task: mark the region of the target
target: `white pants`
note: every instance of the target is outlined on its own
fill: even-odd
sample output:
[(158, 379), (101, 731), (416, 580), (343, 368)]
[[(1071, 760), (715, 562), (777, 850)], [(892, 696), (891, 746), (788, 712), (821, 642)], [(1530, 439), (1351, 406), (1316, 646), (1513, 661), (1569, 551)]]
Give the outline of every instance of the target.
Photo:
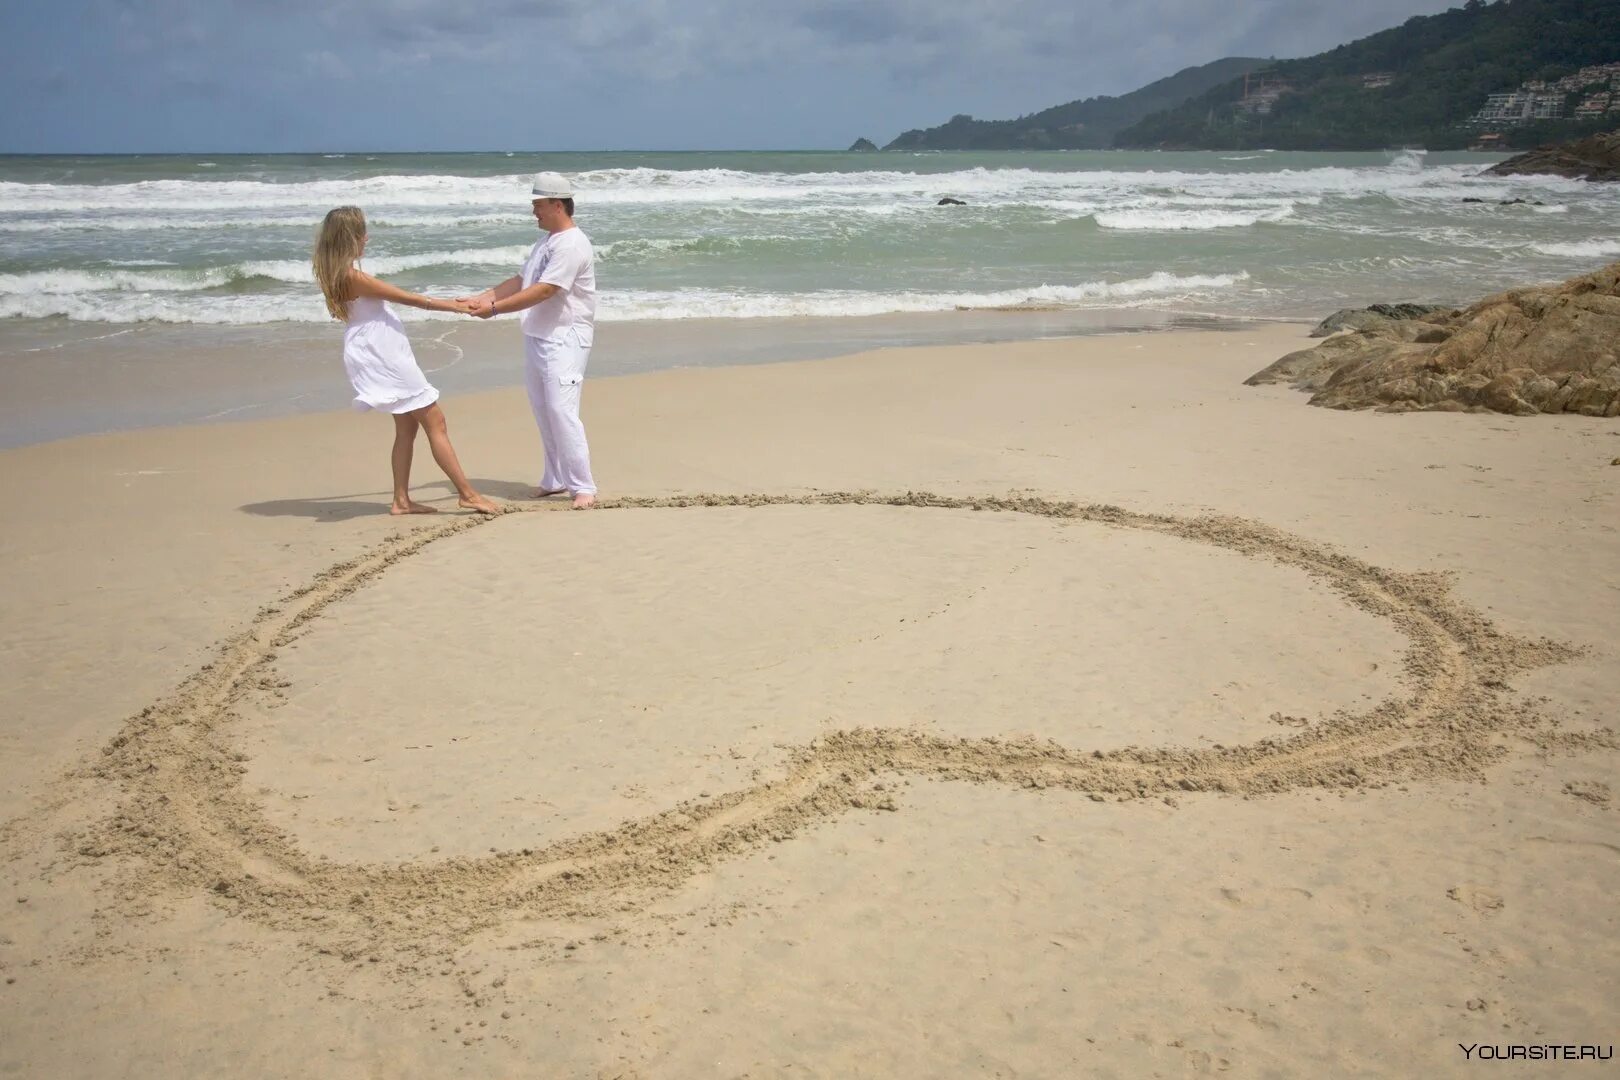
[(541, 436), (544, 453), (544, 467), (539, 487), (546, 491), (566, 490), (575, 495), (595, 493), (597, 489), (591, 474), (587, 438), (579, 415), (584, 375), (591, 348), (581, 344), (577, 334), (569, 331), (563, 340), (543, 340), (525, 335), (525, 381), (530, 402)]

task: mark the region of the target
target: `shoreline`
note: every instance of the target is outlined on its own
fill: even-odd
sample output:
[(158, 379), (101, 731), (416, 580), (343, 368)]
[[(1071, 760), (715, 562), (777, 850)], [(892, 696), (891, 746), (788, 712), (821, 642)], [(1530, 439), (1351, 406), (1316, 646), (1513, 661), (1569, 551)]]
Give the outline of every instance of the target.
[[(120, 431), (347, 411), (349, 394), (340, 368), (340, 329), (296, 323), (206, 327), (158, 323), (89, 324), (37, 319), (31, 327), (0, 325), (0, 450)], [(825, 359), (878, 349), (943, 347), (1197, 329), (1238, 331), (1254, 325), (1304, 323), (1291, 317), (1271, 320), (1154, 308), (984, 309), (870, 316), (628, 321), (600, 325), (590, 373), (592, 381), (659, 370), (726, 367)], [(487, 324), (447, 320), (406, 324), (420, 365), (447, 400), (470, 393), (519, 387), (522, 383), (516, 319)]]

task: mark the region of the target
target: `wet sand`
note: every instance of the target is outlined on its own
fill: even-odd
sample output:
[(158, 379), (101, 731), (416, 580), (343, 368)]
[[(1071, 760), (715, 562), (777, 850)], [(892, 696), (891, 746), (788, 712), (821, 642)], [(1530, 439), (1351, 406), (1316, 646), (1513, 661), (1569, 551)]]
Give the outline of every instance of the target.
[[(341, 374), (341, 326), (286, 323), (237, 326), (150, 323), (92, 324), (53, 320), (0, 320), (0, 449), (83, 435), (179, 424), (250, 420), (344, 409), (351, 396)], [(1170, 329), (1242, 328), (1243, 321), (1152, 308), (1044, 309), (1017, 308), (843, 318), (695, 319), (608, 323), (600, 327), (591, 366), (593, 379), (685, 367), (717, 367), (833, 357), (888, 347), (1003, 342)], [(522, 386), (521, 351), (514, 318), (489, 323), (463, 317), (427, 316), (407, 310), (408, 330), (421, 366), (442, 392), (451, 395)]]
[(1461, 1043), (1609, 1043), (1620, 998), (1615, 820), (1620, 563), (1615, 423), (1575, 417), (1397, 416), (1312, 410), (1292, 391), (1240, 384), (1304, 335), (1299, 326), (883, 351), (810, 362), (597, 379), (585, 399), (605, 508), (585, 514), (519, 500), (539, 453), (521, 392), (457, 396), (445, 403), (464, 462), (516, 511), (491, 520), (458, 515), (423, 447), (416, 469), (437, 518), (388, 518), (384, 422), (323, 414), (82, 438), (0, 452), (11, 517), (0, 529), (5, 564), (0, 867), (0, 1068), (26, 1075), (748, 1076), (1465, 1074)]

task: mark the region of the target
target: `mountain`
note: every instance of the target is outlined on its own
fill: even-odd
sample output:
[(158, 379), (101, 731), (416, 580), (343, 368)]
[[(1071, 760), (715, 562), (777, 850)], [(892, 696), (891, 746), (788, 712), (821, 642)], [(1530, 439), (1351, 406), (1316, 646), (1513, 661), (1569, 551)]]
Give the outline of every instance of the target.
[[(1583, 119), (1516, 119), (1509, 111), (1570, 113), (1600, 97), (1620, 89), (1620, 73), (1582, 82), (1579, 69), (1620, 61), (1620, 4), (1613, 0), (1470, 0), (1462, 7), (1423, 17), (1311, 57), (1279, 62), (1245, 80), (1237, 77), (1119, 131), (1113, 145), (1124, 148), (1275, 149), (1373, 149), (1410, 144), (1442, 149), (1467, 147), (1487, 131), (1498, 134), (1502, 146), (1525, 147), (1620, 127), (1620, 111), (1595, 111)], [(1499, 99), (1494, 117), (1473, 120), (1486, 107), (1488, 95), (1523, 91), (1512, 103)]]
[(1252, 58), (1227, 58), (1197, 67), (1191, 67), (1119, 97), (1101, 96), (1075, 101), (1012, 120), (978, 120), (966, 115), (956, 115), (948, 123), (933, 128), (907, 131), (885, 146), (884, 150), (912, 150), (1097, 149), (1111, 146), (1115, 132), (1161, 110), (1169, 109), (1216, 86), (1265, 66), (1269, 61)]

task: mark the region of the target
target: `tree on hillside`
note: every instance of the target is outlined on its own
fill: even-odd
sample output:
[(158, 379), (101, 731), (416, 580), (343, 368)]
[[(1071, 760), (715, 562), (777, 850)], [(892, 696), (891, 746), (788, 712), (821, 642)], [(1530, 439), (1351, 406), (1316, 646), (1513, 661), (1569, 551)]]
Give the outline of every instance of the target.
[[(1242, 80), (1229, 81), (1184, 104), (1153, 115), (1117, 134), (1114, 145), (1225, 148), (1265, 146), (1280, 148), (1371, 148), (1399, 144), (1423, 144), (1438, 148), (1467, 145), (1475, 133), (1464, 125), (1490, 94), (1513, 89), (1529, 79), (1556, 79), (1587, 65), (1620, 61), (1620, 4), (1610, 0), (1470, 0), (1466, 5), (1431, 16), (1417, 16), (1396, 27), (1308, 58), (1279, 62), (1272, 71), (1295, 88), (1278, 99), (1269, 115), (1249, 115), (1237, 105), (1243, 94)], [(1390, 85), (1370, 90), (1361, 84), (1363, 74), (1387, 71), (1396, 74)], [(1528, 128), (1513, 132), (1520, 140), (1529, 138)], [(1571, 131), (1587, 125), (1567, 122)]]

